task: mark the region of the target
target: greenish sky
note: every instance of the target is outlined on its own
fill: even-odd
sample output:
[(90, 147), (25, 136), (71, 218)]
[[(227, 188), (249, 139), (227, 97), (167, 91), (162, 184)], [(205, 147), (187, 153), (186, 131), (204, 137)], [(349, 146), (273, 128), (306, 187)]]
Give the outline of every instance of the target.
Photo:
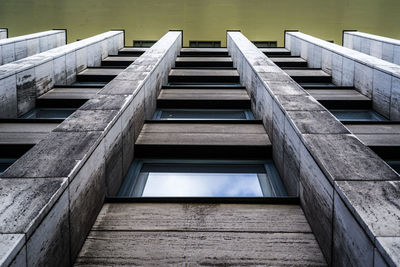
[(225, 44), (225, 33), (227, 29), (240, 29), (250, 40), (279, 40), (279, 45), (283, 45), (283, 30), (288, 29), (296, 29), (326, 40), (333, 40), (337, 43), (341, 43), (341, 33), (343, 29), (354, 29), (371, 33), (400, 39), (400, 31), (398, 27), (400, 23), (400, 0), (395, 0), (0, 0), (0, 27), (8, 27), (10, 36), (14, 36), (56, 28), (68, 28), (69, 42), (80, 39), (112, 29), (119, 29), (124, 28), (126, 32), (126, 44), (131, 45), (133, 39), (159, 39), (168, 29), (182, 29), (184, 33), (184, 41), (186, 45), (189, 40), (221, 40)]

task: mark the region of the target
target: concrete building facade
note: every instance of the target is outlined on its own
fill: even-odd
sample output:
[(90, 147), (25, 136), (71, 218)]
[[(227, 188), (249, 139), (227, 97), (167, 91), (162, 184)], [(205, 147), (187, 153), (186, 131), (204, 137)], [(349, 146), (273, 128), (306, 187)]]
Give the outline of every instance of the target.
[(105, 33), (0, 66), (1, 119), (0, 124), (0, 261), (2, 266), (135, 265), (282, 265), (307, 266), (398, 266), (400, 262), (400, 184), (399, 167), (400, 128), (397, 122), (399, 113), (397, 80), (400, 72), (397, 65), (294, 31), (285, 31), (285, 47), (259, 49), (239, 31), (227, 31), (227, 48), (198, 48), (182, 47), (183, 31), (170, 31), (149, 48), (124, 47), (124, 32), (110, 31)]

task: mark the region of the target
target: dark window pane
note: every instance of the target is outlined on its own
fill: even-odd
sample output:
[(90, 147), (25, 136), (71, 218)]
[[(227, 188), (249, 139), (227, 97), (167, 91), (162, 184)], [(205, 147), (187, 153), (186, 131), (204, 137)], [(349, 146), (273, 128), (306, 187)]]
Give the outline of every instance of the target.
[(330, 111), (335, 117), (341, 121), (383, 121), (387, 120), (387, 119), (372, 110), (330, 110)]
[(241, 120), (254, 119), (254, 118), (250, 110), (212, 110), (202, 109), (204, 110), (196, 109), (191, 110), (187, 109), (180, 109), (174, 110), (166, 109), (164, 110), (159, 110), (155, 115), (154, 119), (167, 120), (184, 120), (188, 119), (199, 120), (230, 120), (228, 119), (237, 120)]
[(38, 118), (47, 119), (64, 119), (71, 115), (76, 109), (70, 108), (59, 108), (61, 109), (53, 108), (36, 108), (21, 117), (21, 118), (25, 118), (36, 119), (34, 118), (40, 119)]

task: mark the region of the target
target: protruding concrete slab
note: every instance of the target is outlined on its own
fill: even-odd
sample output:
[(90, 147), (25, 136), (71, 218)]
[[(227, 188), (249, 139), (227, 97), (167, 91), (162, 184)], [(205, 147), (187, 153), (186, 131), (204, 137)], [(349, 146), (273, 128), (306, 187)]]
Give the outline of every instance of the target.
[[(166, 231), (170, 230), (189, 231), (221, 231), (228, 232), (233, 231), (270, 232), (298, 232), (311, 233), (311, 230), (300, 207), (296, 205), (267, 205), (225, 204), (215, 205), (193, 204), (162, 204), (142, 203), (138, 204), (128, 203), (106, 203), (103, 207), (92, 229), (94, 231), (129, 231), (138, 230), (142, 231), (151, 230)], [(162, 224), (158, 223), (163, 220)]]
[(195, 67), (233, 67), (233, 63), (231, 58), (229, 57), (225, 57), (221, 56), (217, 57), (202, 57), (198, 56), (196, 57), (192, 57), (186, 56), (188, 57), (178, 57), (175, 63), (176, 68), (177, 67), (188, 67), (186, 68)]
[(148, 123), (144, 125), (136, 143), (138, 145), (152, 144), (167, 145), (222, 145), (234, 145), (238, 146), (247, 145), (251, 145), (266, 146), (271, 144), (262, 124), (205, 124), (198, 123), (194, 124), (188, 123)]
[[(280, 265), (294, 265), (303, 266), (307, 265), (326, 266), (325, 261), (312, 234), (296, 233), (259, 233), (237, 232), (232, 233), (216, 232), (168, 232), (164, 233), (148, 231), (144, 232), (95, 231), (90, 233), (79, 257), (76, 262), (76, 266), (95, 265), (118, 265), (122, 264), (133, 265), (146, 265), (150, 263), (157, 266), (176, 265), (188, 265), (192, 264), (199, 265)], [(106, 259), (103, 255), (108, 255)]]
[(271, 56), (269, 57), (277, 66), (282, 67), (307, 67), (307, 61), (300, 57), (285, 57), (283, 56), (279, 57), (275, 57)]
[(224, 62), (228, 62), (232, 63), (233, 62), (231, 57), (178, 57), (176, 60), (176, 62), (206, 62), (211, 63)]
[(240, 79), (238, 72), (234, 69), (172, 69), (169, 74), (168, 78), (169, 82), (185, 82), (189, 83), (198, 82), (203, 82), (214, 83), (212, 82), (221, 83), (239, 83)]
[(285, 55), (290, 55), (290, 51), (289, 50), (285, 48), (278, 47), (276, 48), (260, 48), (261, 51), (268, 56)]
[(137, 47), (124, 47), (118, 51), (122, 54), (127, 53), (142, 53), (146, 52), (149, 48)]
[(26, 123), (20, 122), (22, 123), (0, 123), (0, 144), (36, 144), (46, 136), (54, 129), (58, 126), (59, 123)]
[(239, 77), (237, 70), (226, 70), (216, 69), (218, 70), (210, 69), (172, 69), (169, 75), (172, 76), (204, 76), (208, 77), (217, 76), (238, 77)]
[(300, 82), (331, 82), (331, 76), (327, 73), (322, 70), (314, 69), (285, 69), (285, 72), (292, 77), (295, 81)]
[(94, 97), (101, 89), (102, 88), (95, 88), (91, 87), (83, 88), (67, 88), (57, 87), (53, 89), (42, 95), (37, 98), (40, 99), (90, 99)]
[[(219, 205), (211, 204), (140, 204), (127, 203), (123, 204), (105, 204), (77, 260), (76, 265), (103, 264), (120, 264), (141, 265), (145, 264), (164, 265), (198, 264), (207, 265), (223, 264), (234, 265), (304, 265), (325, 266), (325, 262), (317, 244), (311, 233), (300, 207), (295, 205), (259, 205), (223, 204)], [(104, 250), (110, 251), (107, 258), (102, 257)], [(122, 232), (126, 237), (121, 239)], [(148, 241), (142, 243), (143, 238)], [(158, 253), (163, 250), (162, 256)]]
[(330, 100), (334, 101), (336, 100), (341, 101), (345, 100), (352, 101), (370, 101), (370, 99), (357, 91), (353, 89), (309, 89), (306, 91), (316, 99), (320, 101), (321, 100)]
[(194, 89), (162, 89), (158, 98), (160, 100), (222, 100), (220, 101), (227, 100), (250, 100), (246, 90), (242, 89), (200, 89), (202, 90)]
[(228, 50), (225, 48), (182, 48), (180, 52), (180, 55), (183, 56), (228, 56)]

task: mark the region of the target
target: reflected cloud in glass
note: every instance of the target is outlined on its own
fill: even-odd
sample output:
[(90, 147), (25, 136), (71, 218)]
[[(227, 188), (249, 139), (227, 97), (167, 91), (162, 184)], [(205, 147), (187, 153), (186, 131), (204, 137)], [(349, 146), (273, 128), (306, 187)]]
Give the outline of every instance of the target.
[(257, 174), (253, 173), (170, 173), (155, 173), (153, 172), (148, 175), (146, 184), (143, 193), (142, 197), (151, 197), (155, 196), (160, 197), (231, 197), (262, 197), (263, 195)]

